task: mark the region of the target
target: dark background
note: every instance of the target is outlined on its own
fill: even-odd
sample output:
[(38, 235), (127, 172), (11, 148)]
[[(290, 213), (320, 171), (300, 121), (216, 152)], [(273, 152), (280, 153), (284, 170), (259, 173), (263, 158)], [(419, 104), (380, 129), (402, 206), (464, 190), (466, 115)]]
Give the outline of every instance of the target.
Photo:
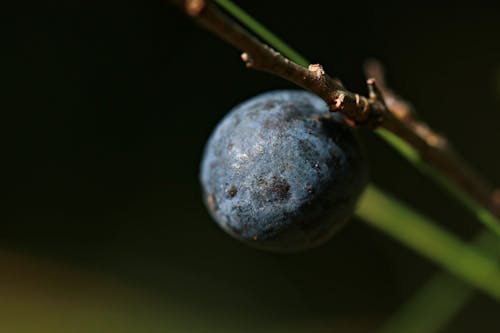
[[(108, 2), (92, 3), (55, 1), (25, 6), (11, 18), (13, 47), (6, 47), (3, 58), (7, 97), (4, 112), (6, 116), (3, 156), (6, 196), (0, 235), (0, 303), (9, 290), (17, 305), (0, 306), (0, 317), (16, 324), (39, 321), (39, 312), (49, 311), (37, 328), (57, 326), (60, 313), (74, 308), (75, 328), (103, 315), (102, 332), (117, 330), (99, 310), (79, 319), (80, 296), (87, 300), (89, 309), (99, 309), (100, 290), (80, 275), (101, 276), (145, 294), (169, 309), (158, 316), (174, 316), (187, 331), (278, 331), (293, 327), (299, 331), (369, 331), (385, 320), (437, 270), (436, 266), (356, 219), (324, 247), (296, 255), (274, 255), (251, 249), (230, 238), (212, 222), (202, 204), (197, 174), (203, 146), (213, 127), (232, 106), (256, 94), (271, 89), (294, 88), (291, 84), (269, 75), (248, 70), (241, 63), (238, 52), (194, 24), (166, 2)], [(390, 85), (414, 104), (422, 118), (447, 135), (463, 155), (493, 184), (500, 184), (498, 145), (500, 138), (500, 10), (471, 3), (466, 6), (418, 6), (403, 2), (396, 6), (378, 2), (371, 5), (310, 0), (306, 2), (237, 1), (246, 10), (313, 62), (321, 62), (327, 71), (341, 78), (350, 90), (365, 93), (362, 62), (374, 56), (385, 64)], [(374, 182), (465, 239), (481, 228), (473, 216), (368, 131), (363, 131)], [(476, 332), (500, 331), (499, 305), (478, 292), (448, 327), (450, 332)], [(111, 304), (102, 308), (129, 319), (140, 315), (136, 310), (125, 316), (119, 309), (121, 291), (106, 298)], [(41, 293), (48, 302), (37, 303)]]

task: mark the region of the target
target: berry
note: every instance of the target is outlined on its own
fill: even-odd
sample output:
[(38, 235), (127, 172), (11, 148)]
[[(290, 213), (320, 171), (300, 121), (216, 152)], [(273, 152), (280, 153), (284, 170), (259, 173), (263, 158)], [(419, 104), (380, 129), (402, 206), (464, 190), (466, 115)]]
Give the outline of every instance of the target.
[(320, 245), (332, 236), (353, 214), (356, 202), (366, 183), (366, 168), (356, 136), (340, 114), (329, 112), (326, 104), (318, 97), (305, 91), (283, 90), (261, 94), (235, 107), (218, 125), (209, 139), (202, 159), (200, 176), (206, 205), (215, 221), (227, 232), (238, 239), (260, 248), (280, 252), (293, 252)]

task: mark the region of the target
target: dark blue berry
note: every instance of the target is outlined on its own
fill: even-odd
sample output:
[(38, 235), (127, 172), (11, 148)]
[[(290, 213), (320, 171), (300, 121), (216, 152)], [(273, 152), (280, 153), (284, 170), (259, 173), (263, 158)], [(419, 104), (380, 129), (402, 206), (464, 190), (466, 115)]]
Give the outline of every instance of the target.
[(329, 113), (327, 105), (318, 97), (305, 91), (274, 91), (257, 96), (235, 107), (216, 127), (207, 144), (201, 165), (201, 180), (206, 204), (212, 216), (221, 227), (234, 237), (264, 249), (287, 252), (301, 250), (322, 244), (352, 216), (356, 202), (366, 182), (366, 168), (356, 136), (339, 113)]

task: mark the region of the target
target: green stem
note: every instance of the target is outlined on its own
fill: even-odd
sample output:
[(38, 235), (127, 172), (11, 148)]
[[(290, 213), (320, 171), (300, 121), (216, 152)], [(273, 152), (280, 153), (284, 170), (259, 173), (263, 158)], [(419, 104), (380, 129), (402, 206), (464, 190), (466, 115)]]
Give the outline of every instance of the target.
[(425, 162), (414, 148), (394, 134), (382, 128), (380, 128), (375, 131), (381, 137), (410, 162), (418, 170), (432, 179), (444, 189), (459, 202), (471, 212), (475, 215), (477, 219), (485, 225), (487, 229), (488, 229), (500, 237), (500, 222), (494, 215), (484, 208), (461, 189), (442, 175), (435, 169)]
[(473, 293), (473, 289), (460, 280), (444, 272), (441, 272), (432, 277), (426, 284), (421, 287), (417, 294), (401, 307), (397, 311), (383, 326), (377, 333), (432, 333), (439, 332), (449, 321), (468, 301)]
[(452, 273), (500, 301), (500, 269), (497, 264), (496, 260), (484, 255), (477, 246), (470, 245), (461, 241), (449, 233), (437, 226), (437, 224), (417, 213), (396, 199), (382, 192), (373, 186), (369, 186), (363, 195), (357, 210), (357, 215), (370, 225), (389, 235), (440, 265)]
[[(414, 296), (404, 304), (398, 310), (383, 326), (378, 332), (381, 333), (397, 333), (401, 332), (412, 333), (435, 333), (440, 332), (456, 313), (458, 313), (470, 299), (474, 292), (473, 288), (459, 279), (445, 272), (441, 272), (436, 274), (416, 292)], [(498, 259), (500, 256), (500, 248), (496, 237), (484, 229), (474, 240), (474, 244)]]
[(229, 0), (216, 0), (217, 5), (218, 4), (252, 31), (263, 40), (281, 53), (287, 56), (287, 57), (303, 67), (307, 67), (309, 63), (306, 59), (293, 49), (290, 47), (282, 40), (270, 31), (264, 26), (248, 14), (242, 9)]

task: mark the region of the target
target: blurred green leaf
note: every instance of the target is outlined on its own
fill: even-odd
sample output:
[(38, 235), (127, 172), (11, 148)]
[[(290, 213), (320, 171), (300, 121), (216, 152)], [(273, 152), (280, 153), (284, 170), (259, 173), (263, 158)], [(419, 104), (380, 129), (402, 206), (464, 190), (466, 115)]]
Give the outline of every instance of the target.
[(286, 43), (270, 31), (260, 23), (248, 14), (242, 9), (229, 0), (216, 0), (217, 3), (240, 21), (257, 35), (270, 45), (272, 45), (275, 49), (288, 57), (298, 64), (304, 67), (308, 66), (309, 62), (297, 52), (286, 44)]
[(408, 247), (437, 263), (452, 273), (487, 293), (500, 302), (500, 270), (495, 259), (483, 254), (479, 247), (467, 244), (439, 227), (432, 221), (412, 210), (398, 200), (383, 193), (374, 186), (370, 186), (363, 195), (357, 213), (365, 222), (398, 240)]
[[(159, 293), (153, 289), (122, 278), (88, 270), (66, 263), (31, 255), (24, 255), (4, 250), (0, 251), (0, 332), (5, 333), (174, 333), (223, 333), (227, 332), (296, 333), (302, 332), (317, 333), (328, 331), (356, 333), (366, 332), (374, 326), (374, 318), (358, 316), (354, 322), (350, 316), (338, 316), (326, 321), (300, 317), (278, 318), (271, 316), (262, 316), (251, 313), (228, 310), (224, 315), (215, 315), (205, 307)], [(243, 300), (236, 296), (233, 305), (237, 308)], [(213, 299), (214, 305), (219, 300)]]
[(409, 161), (410, 161), (415, 168), (432, 179), (449, 193), (453, 197), (476, 216), (478, 220), (484, 224), (487, 228), (495, 234), (500, 237), (500, 221), (492, 214), (484, 208), (463, 191), (457, 186), (446, 178), (442, 176), (439, 172), (423, 161), (417, 151), (407, 143), (392, 133), (384, 129), (377, 129), (376, 133), (380, 136)]
[[(441, 272), (435, 275), (416, 292), (414, 296), (410, 299), (384, 324), (378, 333), (396, 333), (400, 332), (413, 333), (432, 333), (441, 331), (446, 324), (452, 319), (455, 314), (459, 312), (472, 296), (474, 292), (473, 288), (461, 280), (445, 272)], [(486, 252), (497, 258), (500, 256), (500, 248), (496, 236), (485, 230), (480, 233), (474, 240), (474, 243)]]

